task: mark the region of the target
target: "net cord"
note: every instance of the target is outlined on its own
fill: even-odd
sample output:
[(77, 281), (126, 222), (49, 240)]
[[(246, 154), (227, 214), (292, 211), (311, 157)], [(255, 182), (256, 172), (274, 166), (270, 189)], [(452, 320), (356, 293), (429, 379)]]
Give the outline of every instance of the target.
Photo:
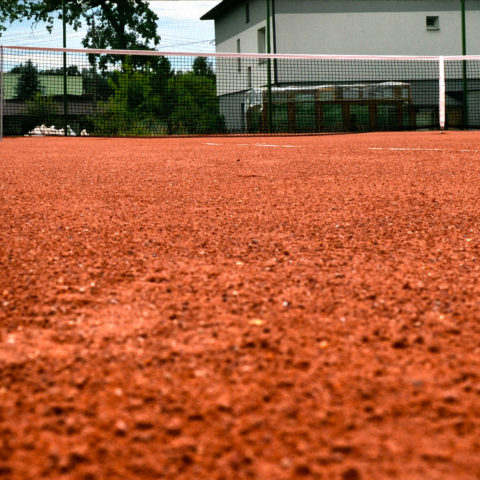
[(445, 129), (446, 107), (446, 93), (445, 70), (445, 62), (444, 57), (440, 56), (439, 59), (439, 126), (442, 131)]
[[(310, 54), (298, 55), (300, 54), (270, 54), (248, 53), (217, 53), (195, 52), (177, 52), (146, 50), (125, 50), (103, 49), (57, 48), (51, 47), (4, 46), (5, 49), (48, 52), (108, 55), (152, 56), (162, 56), (222, 58), (245, 58), (268, 59), (285, 59), (308, 60), (370, 60), (374, 61), (383, 60), (431, 61), (438, 62), (440, 56), (410, 56), (388, 55), (347, 55), (325, 54), (316, 55)], [(444, 56), (445, 61), (464, 60), (480, 60), (480, 55), (470, 55), (466, 56)]]

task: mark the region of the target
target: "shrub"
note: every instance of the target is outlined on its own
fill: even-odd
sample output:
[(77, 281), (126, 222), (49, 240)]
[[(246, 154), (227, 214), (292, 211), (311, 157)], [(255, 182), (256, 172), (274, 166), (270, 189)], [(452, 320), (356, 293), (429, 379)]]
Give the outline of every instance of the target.
[[(161, 83), (158, 78), (157, 72), (150, 70), (146, 71), (135, 71), (127, 64), (122, 72), (116, 72), (109, 80), (109, 86), (112, 92), (111, 96), (105, 102), (99, 102), (97, 115), (91, 117), (93, 128), (92, 133), (96, 135), (142, 136), (155, 135), (164, 135), (168, 133), (167, 119), (168, 111), (168, 92), (166, 87), (162, 92)], [(169, 86), (164, 81), (165, 87)]]
[(216, 93), (215, 79), (210, 76), (205, 76), (197, 75), (193, 72), (177, 74), (170, 82), (172, 89), (175, 93), (175, 105), (170, 118), (172, 133), (183, 134), (197, 134), (222, 133), (225, 129), (225, 125), (223, 117), (219, 114), (219, 105)]
[(27, 133), (35, 127), (43, 124), (47, 126), (56, 125), (58, 129), (62, 123), (63, 125), (63, 116), (59, 114), (58, 109), (52, 97), (43, 97), (37, 93), (34, 98), (26, 102), (26, 111), (24, 116), (22, 117), (21, 132), (23, 134)]

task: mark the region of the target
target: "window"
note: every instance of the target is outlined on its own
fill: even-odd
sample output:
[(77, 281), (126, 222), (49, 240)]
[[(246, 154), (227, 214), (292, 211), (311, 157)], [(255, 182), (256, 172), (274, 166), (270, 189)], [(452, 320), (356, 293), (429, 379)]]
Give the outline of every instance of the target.
[[(257, 34), (258, 52), (262, 54), (266, 53), (266, 32), (265, 27), (264, 27), (257, 30)], [(265, 59), (259, 59), (259, 64), (265, 63)]]
[(426, 19), (426, 29), (429, 30), (439, 30), (439, 17), (437, 16), (427, 16)]
[(247, 86), (248, 88), (252, 88), (252, 68), (250, 65), (247, 69)]
[(258, 29), (257, 33), (258, 49), (258, 53), (262, 53), (260, 54), (266, 53), (266, 34), (265, 27)]
[(258, 53), (262, 53), (260, 54), (266, 53), (266, 32), (265, 27), (258, 29), (257, 33), (258, 49)]
[[(241, 53), (241, 43), (240, 39), (237, 39), (236, 43), (236, 47), (237, 53)], [(237, 72), (241, 72), (241, 58), (237, 58)]]
[(249, 23), (250, 21), (250, 13), (249, 4), (248, 0), (245, 4), (245, 19), (246, 23)]

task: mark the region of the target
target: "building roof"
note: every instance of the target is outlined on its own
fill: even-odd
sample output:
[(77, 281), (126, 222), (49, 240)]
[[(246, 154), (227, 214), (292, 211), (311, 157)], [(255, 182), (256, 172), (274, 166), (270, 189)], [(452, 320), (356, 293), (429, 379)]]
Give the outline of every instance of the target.
[(228, 10), (228, 8), (238, 3), (238, 0), (223, 0), (223, 1), (210, 10), (201, 17), (199, 18), (202, 20), (214, 20), (223, 13)]

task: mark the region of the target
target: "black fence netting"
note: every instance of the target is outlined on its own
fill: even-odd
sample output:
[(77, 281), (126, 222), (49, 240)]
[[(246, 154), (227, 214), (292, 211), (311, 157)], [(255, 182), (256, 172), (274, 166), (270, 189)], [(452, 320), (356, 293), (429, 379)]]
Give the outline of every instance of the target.
[(463, 60), (457, 58), (445, 61), (445, 73), (446, 81), (445, 98), (447, 117), (447, 128), (465, 128), (476, 129), (480, 128), (480, 58), (467, 60)]
[[(155, 54), (141, 52), (91, 51), (2, 47), (1, 83), (3, 100), (1, 104), (4, 135), (162, 136), (171, 135), (343, 132), (444, 128), (474, 128), (480, 126), (480, 60), (446, 60), (443, 75), (437, 57), (379, 58), (236, 55)], [(445, 88), (441, 91), (442, 74)]]

